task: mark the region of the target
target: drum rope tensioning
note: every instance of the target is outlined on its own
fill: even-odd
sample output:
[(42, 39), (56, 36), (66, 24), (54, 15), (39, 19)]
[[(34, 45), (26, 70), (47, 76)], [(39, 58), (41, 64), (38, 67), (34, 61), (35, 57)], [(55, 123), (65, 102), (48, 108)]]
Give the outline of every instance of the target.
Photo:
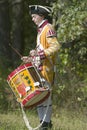
[[(41, 84), (37, 81), (39, 76), (40, 80), (42, 78), (40, 77), (39, 72), (37, 75), (37, 71), (35, 71), (33, 66), (31, 65), (33, 64), (28, 63), (29, 64), (25, 64), (20, 66), (11, 73), (9, 74), (11, 75), (8, 75), (7, 81), (9, 85), (14, 93), (17, 99), (17, 100), (21, 105), (22, 112), (24, 121), (26, 125), (26, 127), (30, 130), (35, 130), (39, 128), (42, 124), (44, 121), (46, 117), (46, 115), (48, 108), (49, 104), (48, 102), (48, 105), (42, 122), (38, 127), (34, 128), (31, 127), (25, 112), (24, 111), (23, 107), (28, 108), (30, 108), (37, 105), (41, 103), (47, 99), (49, 97), (50, 93), (51, 90), (48, 89), (48, 84), (44, 83), (46, 84), (43, 84), (47, 86), (46, 88), (42, 87), (37, 87)], [(34, 78), (30, 75), (34, 75), (35, 76)], [(33, 71), (30, 70), (34, 69), (33, 70)], [(42, 79), (41, 83), (43, 81)], [(31, 73), (33, 72), (34, 74)], [(33, 80), (35, 79), (36, 81)], [(48, 101), (49, 103), (49, 99)]]

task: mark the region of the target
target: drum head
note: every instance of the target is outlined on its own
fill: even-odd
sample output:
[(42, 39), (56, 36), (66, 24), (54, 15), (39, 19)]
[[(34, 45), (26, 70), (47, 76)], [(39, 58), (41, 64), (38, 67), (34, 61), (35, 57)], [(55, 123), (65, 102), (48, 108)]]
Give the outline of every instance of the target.
[(46, 100), (49, 96), (50, 95), (50, 91), (49, 90), (45, 90), (41, 89), (40, 90), (36, 90), (29, 95), (22, 101), (22, 105), (26, 108), (30, 108), (35, 106), (41, 103)]

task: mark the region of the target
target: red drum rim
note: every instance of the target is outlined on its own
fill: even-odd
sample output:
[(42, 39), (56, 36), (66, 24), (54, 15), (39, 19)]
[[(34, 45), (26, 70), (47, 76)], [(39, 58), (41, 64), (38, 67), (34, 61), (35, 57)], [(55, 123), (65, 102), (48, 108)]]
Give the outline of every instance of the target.
[(24, 70), (25, 68), (32, 67), (32, 63), (27, 63), (23, 65), (21, 65), (18, 67), (12, 72), (8, 75), (7, 80), (8, 81), (15, 75), (20, 71)]
[(26, 107), (27, 102), (31, 100), (35, 95), (39, 95), (44, 92), (46, 91), (45, 89), (45, 91), (37, 90), (36, 91), (27, 96), (22, 102), (23, 107), (27, 109), (27, 108), (31, 108), (36, 106), (40, 104), (46, 100), (49, 96), (50, 94), (50, 90), (48, 90), (47, 91), (48, 93), (44, 96), (45, 97), (41, 99), (35, 103), (31, 105), (27, 105)]

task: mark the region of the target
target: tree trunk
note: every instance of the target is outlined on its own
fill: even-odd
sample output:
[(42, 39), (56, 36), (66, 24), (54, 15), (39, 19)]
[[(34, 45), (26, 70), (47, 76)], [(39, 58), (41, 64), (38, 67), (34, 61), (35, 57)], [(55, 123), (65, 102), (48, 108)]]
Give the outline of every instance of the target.
[[(11, 5), (12, 3), (12, 12), (11, 16), (12, 20), (12, 28), (11, 31), (12, 29), (11, 36), (11, 42), (13, 47), (21, 54), (22, 53), (23, 45), (23, 9), (22, 4), (23, 6), (22, 1), (23, 0), (14, 0), (16, 1), (12, 1)], [(18, 65), (18, 62), (20, 61), (20, 57), (16, 52), (15, 54), (14, 50), (12, 50), (12, 60), (14, 67)]]
[(8, 66), (10, 62), (11, 57), (10, 52), (9, 44), (10, 38), (10, 26), (9, 11), (9, 4), (7, 0), (0, 0), (0, 66), (3, 66), (3, 68), (6, 66)]

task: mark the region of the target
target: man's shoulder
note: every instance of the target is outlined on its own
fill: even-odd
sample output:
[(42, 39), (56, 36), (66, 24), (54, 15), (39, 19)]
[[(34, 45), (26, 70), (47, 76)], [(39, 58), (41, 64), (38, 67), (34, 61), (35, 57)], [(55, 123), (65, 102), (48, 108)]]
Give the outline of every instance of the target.
[(48, 23), (45, 29), (46, 29), (46, 31), (47, 37), (54, 36), (56, 36), (56, 32), (52, 24)]
[(54, 29), (53, 25), (49, 23), (46, 25), (47, 30), (48, 29)]

